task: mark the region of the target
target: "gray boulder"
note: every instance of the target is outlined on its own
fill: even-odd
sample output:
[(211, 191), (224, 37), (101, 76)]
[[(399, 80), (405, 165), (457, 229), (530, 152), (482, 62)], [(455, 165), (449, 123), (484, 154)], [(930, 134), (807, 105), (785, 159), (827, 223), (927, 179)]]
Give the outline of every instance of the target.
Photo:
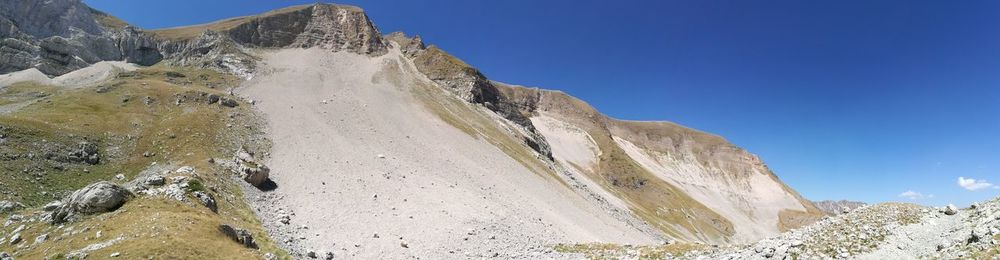
[(53, 201), (43, 206), (43, 210), (47, 212), (55, 211), (63, 205), (62, 201), (60, 201), (56, 200), (58, 201)]
[(213, 212), (217, 212), (217, 205), (215, 200), (210, 194), (200, 191), (196, 191), (191, 194), (194, 196), (200, 201), (200, 203), (208, 208)]
[(233, 99), (227, 98), (222, 98), (220, 103), (222, 106), (229, 107), (235, 107), (239, 105), (237, 101)]
[(144, 181), (145, 185), (156, 186), (160, 186), (165, 184), (165, 178), (162, 176), (150, 176)]
[(250, 153), (243, 149), (240, 149), (234, 158), (235, 170), (243, 180), (251, 184), (256, 187), (260, 187), (269, 179), (269, 168), (261, 163), (257, 162)]
[(948, 204), (943, 210), (942, 212), (947, 215), (953, 215), (957, 214), (957, 207), (952, 204)]
[(24, 207), (24, 205), (20, 203), (12, 201), (2, 200), (4, 201), (0, 201), (0, 213), (8, 213), (13, 211)]
[(87, 186), (74, 192), (69, 196), (63, 199), (63, 205), (59, 206), (56, 210), (52, 212), (51, 219), (52, 223), (59, 223), (64, 222), (78, 215), (86, 215), (107, 212), (115, 210), (124, 204), (133, 195), (129, 191), (113, 183), (105, 181), (101, 181)]
[(82, 162), (93, 165), (99, 163), (100, 159), (98, 153), (98, 149), (96, 144), (88, 142), (79, 142), (77, 149), (73, 150), (69, 155), (69, 160), (72, 162)]
[(22, 239), (20, 233), (15, 233), (14, 235), (10, 237), (9, 242), (10, 245), (13, 245), (19, 243)]
[(226, 224), (219, 225), (219, 230), (225, 235), (231, 239), (249, 248), (258, 248), (250, 232), (244, 229), (238, 229)]

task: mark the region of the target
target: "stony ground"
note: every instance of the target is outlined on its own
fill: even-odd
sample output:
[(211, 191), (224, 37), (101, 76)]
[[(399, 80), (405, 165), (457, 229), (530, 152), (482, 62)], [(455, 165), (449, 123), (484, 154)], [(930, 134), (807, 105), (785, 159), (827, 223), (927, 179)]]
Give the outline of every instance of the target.
[(997, 259), (997, 237), (1000, 233), (1000, 202), (999, 198), (963, 209), (953, 207), (931, 208), (910, 204), (886, 203), (862, 207), (848, 213), (825, 219), (812, 225), (785, 233), (780, 236), (762, 240), (754, 244), (692, 251), (678, 257), (688, 259), (879, 259), (956, 259), (960, 258)]

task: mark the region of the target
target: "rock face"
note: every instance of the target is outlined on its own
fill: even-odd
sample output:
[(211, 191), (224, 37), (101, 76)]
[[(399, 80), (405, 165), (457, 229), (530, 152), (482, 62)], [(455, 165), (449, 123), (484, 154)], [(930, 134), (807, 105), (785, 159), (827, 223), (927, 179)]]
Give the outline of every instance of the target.
[(235, 172), (245, 181), (256, 187), (262, 187), (268, 179), (270, 171), (268, 167), (255, 160), (252, 154), (244, 150), (239, 150), (233, 160), (234, 165), (232, 167)]
[(313, 5), (290, 7), (255, 16), (232, 19), (211, 24), (151, 31), (161, 40), (160, 48), (171, 64), (214, 68), (246, 78), (251, 77), (256, 68), (256, 59), (245, 51), (246, 48), (303, 48), (318, 47), (334, 51), (347, 51), (355, 53), (376, 56), (386, 53), (387, 45), (376, 28), (361, 9), (356, 7), (331, 4), (317, 4)]
[(113, 183), (105, 181), (101, 181), (87, 186), (74, 192), (63, 200), (61, 205), (52, 212), (50, 220), (54, 223), (61, 223), (77, 215), (85, 215), (112, 211), (118, 208), (133, 196), (131, 192)]
[(860, 207), (867, 205), (866, 203), (862, 202), (842, 200), (837, 201), (829, 200), (825, 200), (823, 201), (813, 201), (813, 203), (817, 208), (830, 215), (835, 215), (844, 214), (854, 210)]
[(133, 27), (128, 26), (121, 21), (88, 7), (79, 0), (52, 0), (48, 1), (2, 0), (0, 4), (0, 59), (0, 74), (35, 68), (48, 75), (61, 75), (100, 61), (115, 61), (122, 60), (143, 65), (151, 65), (162, 60), (152, 38)]
[(125, 61), (142, 65), (151, 65), (164, 60), (174, 65), (207, 67), (250, 78), (255, 70), (255, 58), (246, 52), (246, 48), (300, 48), (319, 47), (335, 51), (347, 51), (368, 55), (381, 55), (387, 52), (387, 45), (374, 25), (360, 8), (333, 4), (320, 4), (291, 7), (256, 16), (237, 18), (206, 25), (176, 28), (147, 32), (131, 26), (113, 17), (90, 8), (78, 0), (31, 1), (27, 0), (1, 0), (0, 6), (0, 74), (35, 68), (50, 76), (61, 75), (100, 61)]
[(244, 229), (238, 229), (226, 224), (219, 225), (219, 230), (225, 235), (231, 239), (249, 248), (258, 248), (250, 232)]

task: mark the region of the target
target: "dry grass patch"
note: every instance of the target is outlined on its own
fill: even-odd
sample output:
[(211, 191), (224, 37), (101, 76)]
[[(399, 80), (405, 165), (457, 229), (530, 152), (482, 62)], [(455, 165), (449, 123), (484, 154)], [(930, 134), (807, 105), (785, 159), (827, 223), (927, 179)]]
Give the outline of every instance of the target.
[[(18, 245), (31, 244), (37, 235), (49, 232), (49, 241), (17, 249), (4, 242), (0, 250), (14, 254), (17, 259), (37, 259), (63, 256), (86, 246), (122, 236), (122, 241), (90, 253), (97, 258), (105, 258), (117, 251), (127, 258), (188, 259), (261, 258), (264, 252), (273, 252), (280, 256), (288, 256), (270, 240), (244, 199), (238, 181), (231, 173), (208, 162), (207, 158), (229, 158), (238, 146), (246, 144), (249, 136), (259, 134), (255, 128), (243, 127), (252, 113), (247, 103), (231, 109), (197, 99), (201, 93), (228, 96), (219, 88), (235, 85), (234, 77), (207, 70), (156, 66), (123, 75), (102, 85), (75, 89), (64, 89), (47, 86), (14, 86), (12, 92), (0, 92), (0, 101), (11, 93), (47, 91), (52, 95), (9, 114), (0, 116), (0, 123), (6, 136), (0, 155), (0, 190), (5, 198), (36, 206), (60, 197), (95, 181), (114, 180), (114, 175), (122, 174), (131, 179), (152, 164), (187, 165), (195, 168), (202, 189), (215, 197), (219, 213), (213, 213), (190, 198), (187, 203), (165, 198), (139, 197), (113, 212), (87, 217), (81, 221), (67, 224), (75, 230), (90, 228), (87, 232), (67, 233), (44, 222), (27, 222), (30, 227), (22, 234), (26, 241)], [(96, 165), (54, 162), (42, 156), (28, 156), (39, 143), (71, 146), (82, 140), (97, 144), (101, 160)], [(217, 227), (223, 223), (251, 230), (261, 250), (247, 249), (223, 236)], [(17, 213), (32, 215), (38, 213), (30, 210)], [(93, 238), (99, 229), (102, 233), (101, 238)], [(267, 144), (248, 144), (263, 147)]]

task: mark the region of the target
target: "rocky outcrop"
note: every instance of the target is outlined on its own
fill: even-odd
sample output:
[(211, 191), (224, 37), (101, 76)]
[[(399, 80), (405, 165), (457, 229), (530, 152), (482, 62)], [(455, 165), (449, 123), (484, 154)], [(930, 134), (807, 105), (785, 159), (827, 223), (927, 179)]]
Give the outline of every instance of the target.
[(24, 205), (20, 203), (12, 201), (4, 200), (0, 202), (0, 214), (9, 213), (19, 209), (24, 208)]
[(197, 198), (200, 203), (209, 209), (213, 212), (217, 212), (218, 208), (217, 204), (214, 198), (214, 197), (207, 193), (202, 191), (196, 191), (191, 194), (196, 198)]
[(159, 62), (161, 57), (152, 38), (133, 27), (111, 27), (99, 21), (115, 19), (90, 8), (78, 0), (29, 1), (25, 0), (1, 0), (0, 5), (0, 52), (0, 74), (35, 68), (48, 75), (61, 75), (100, 61), (118, 61), (122, 60), (143, 65), (151, 65)]
[(105, 181), (101, 181), (87, 186), (74, 192), (70, 195), (62, 200), (62, 204), (57, 207), (51, 214), (51, 221), (54, 223), (61, 223), (80, 215), (86, 215), (112, 211), (123, 205), (126, 201), (132, 197), (132, 193), (125, 189), (113, 183)]
[(394, 42), (399, 46), (401, 52), (405, 55), (410, 58), (415, 58), (422, 50), (427, 49), (419, 35), (415, 35), (411, 37), (406, 36), (404, 32), (394, 32), (384, 36), (387, 41)]
[(539, 134), (530, 120), (518, 107), (518, 103), (512, 102), (506, 96), (502, 95), (495, 83), (489, 80), (478, 70), (455, 57), (434, 46), (425, 47), (420, 37), (416, 36), (411, 38), (400, 32), (396, 32), (385, 36), (388, 40), (396, 43), (404, 54), (411, 58), (417, 70), (439, 85), (465, 101), (476, 104), (480, 104), (508, 120), (523, 128), (525, 134), (524, 141), (528, 146), (547, 158), (551, 159), (551, 150), (543, 136)]
[(238, 229), (226, 224), (219, 225), (219, 229), (224, 235), (246, 247), (251, 248), (257, 248), (257, 245), (251, 233), (244, 229)]
[(167, 40), (159, 43), (159, 48), (165, 54), (166, 62), (171, 65), (182, 66), (189, 66), (210, 68), (228, 73), (244, 78), (249, 78), (256, 70), (256, 59), (248, 53), (228, 36), (214, 31), (205, 31), (196, 38), (183, 40)]
[(270, 170), (269, 168), (255, 159), (252, 154), (242, 149), (237, 152), (232, 161), (233, 165), (229, 166), (240, 178), (254, 186), (260, 188), (268, 181)]
[(211, 68), (248, 78), (256, 71), (256, 59), (248, 53), (247, 48), (303, 48), (318, 47), (334, 51), (347, 51), (360, 54), (376, 56), (387, 52), (387, 45), (380, 35), (379, 31), (360, 8), (333, 4), (315, 4), (315, 5), (291, 7), (255, 16), (231, 19), (210, 24), (152, 31), (161, 41), (159, 47), (171, 64), (186, 66), (195, 66)]

